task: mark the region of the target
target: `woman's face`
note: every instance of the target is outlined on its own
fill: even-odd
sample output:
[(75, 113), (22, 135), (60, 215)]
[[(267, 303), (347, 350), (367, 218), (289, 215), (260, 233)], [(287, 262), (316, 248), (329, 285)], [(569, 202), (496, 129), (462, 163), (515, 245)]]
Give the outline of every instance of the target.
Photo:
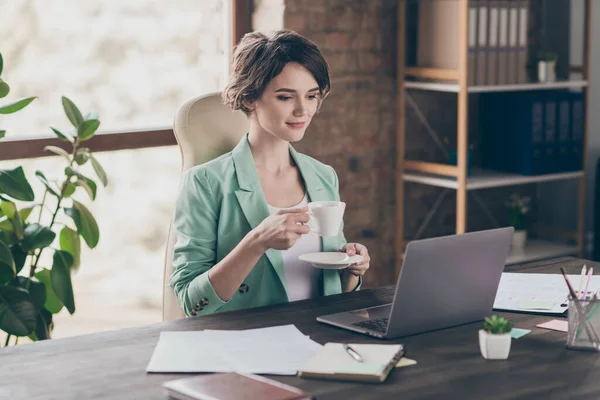
[(288, 142), (295, 142), (301, 140), (313, 116), (317, 111), (319, 103), (319, 86), (310, 71), (300, 64), (291, 61), (284, 67), (281, 73), (269, 82), (260, 98), (248, 106), (253, 110), (251, 117), (253, 123), (257, 123), (263, 131)]

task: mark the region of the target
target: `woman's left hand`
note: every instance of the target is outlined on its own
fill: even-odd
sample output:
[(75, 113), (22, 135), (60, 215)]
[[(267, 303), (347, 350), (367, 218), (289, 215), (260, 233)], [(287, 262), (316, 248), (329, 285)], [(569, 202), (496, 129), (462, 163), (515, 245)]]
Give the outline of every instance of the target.
[(353, 256), (356, 254), (363, 255), (363, 260), (357, 263), (352, 264), (344, 270), (344, 273), (348, 273), (358, 277), (364, 275), (370, 266), (370, 257), (367, 249), (364, 245), (357, 243), (348, 243), (339, 251), (344, 252), (349, 256)]

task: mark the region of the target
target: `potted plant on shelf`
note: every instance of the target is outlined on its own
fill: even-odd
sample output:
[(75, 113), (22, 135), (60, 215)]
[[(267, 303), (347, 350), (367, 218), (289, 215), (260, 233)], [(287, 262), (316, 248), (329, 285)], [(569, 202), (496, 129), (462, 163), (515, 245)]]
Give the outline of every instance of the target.
[[(79, 267), (81, 251), (81, 238), (89, 248), (95, 248), (99, 240), (98, 224), (92, 214), (77, 198), (80, 192), (86, 193), (94, 201), (96, 197), (97, 183), (85, 175), (85, 168), (91, 167), (103, 185), (107, 186), (107, 177), (101, 165), (84, 142), (93, 137), (100, 124), (97, 114), (93, 113), (83, 115), (74, 103), (66, 97), (62, 97), (62, 105), (67, 118), (74, 127), (72, 132), (50, 128), (66, 147), (46, 146), (45, 150), (65, 158), (65, 167), (56, 173), (36, 171), (35, 176), (43, 189), (42, 198), (37, 198), (22, 166), (12, 169), (0, 169), (0, 330), (7, 334), (4, 346), (17, 343), (18, 338), (27, 336), (33, 341), (49, 339), (53, 328), (53, 316), (65, 308), (71, 315), (76, 311), (71, 276)], [(0, 115), (16, 113), (26, 107), (37, 97), (29, 97), (6, 104), (0, 104)], [(10, 91), (9, 85), (0, 78), (0, 98), (6, 97)], [(3, 60), (0, 52), (0, 76), (3, 68)], [(7, 133), (0, 129), (0, 139)]]
[(552, 52), (544, 52), (542, 51), (538, 53), (538, 82), (552, 82), (556, 81), (556, 65), (558, 58), (557, 54)]
[(485, 359), (494, 360), (507, 359), (510, 352), (512, 337), (509, 335), (512, 328), (512, 324), (504, 318), (497, 315), (493, 315), (490, 317), (485, 317), (483, 328), (479, 330), (479, 342), (481, 354)]
[(513, 236), (511, 246), (513, 250), (522, 250), (526, 244), (527, 238), (527, 231), (526, 229), (527, 217), (530, 210), (530, 204), (531, 198), (527, 196), (521, 196), (517, 193), (513, 193), (506, 204), (509, 209), (509, 225), (513, 226), (515, 230)]

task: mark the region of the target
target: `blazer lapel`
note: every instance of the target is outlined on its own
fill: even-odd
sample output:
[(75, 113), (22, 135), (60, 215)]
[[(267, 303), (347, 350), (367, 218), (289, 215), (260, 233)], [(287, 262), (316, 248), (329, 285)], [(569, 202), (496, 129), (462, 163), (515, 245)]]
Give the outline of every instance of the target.
[[(290, 153), (299, 169), (305, 184), (306, 189), (308, 193), (310, 201), (326, 201), (333, 200), (327, 190), (325, 190), (321, 181), (317, 176), (312, 167), (304, 162), (292, 146), (290, 144)], [(323, 270), (323, 295), (328, 295), (341, 293), (342, 289), (338, 270)], [(322, 248), (323, 252), (338, 251), (338, 236), (321, 236)]]
[[(242, 211), (252, 230), (270, 215), (265, 198), (251, 153), (246, 134), (232, 152), (232, 156), (238, 181), (239, 189), (235, 190), (235, 194)], [(265, 254), (276, 272), (284, 288), (287, 296), (287, 287), (281, 251), (273, 249), (268, 249)]]

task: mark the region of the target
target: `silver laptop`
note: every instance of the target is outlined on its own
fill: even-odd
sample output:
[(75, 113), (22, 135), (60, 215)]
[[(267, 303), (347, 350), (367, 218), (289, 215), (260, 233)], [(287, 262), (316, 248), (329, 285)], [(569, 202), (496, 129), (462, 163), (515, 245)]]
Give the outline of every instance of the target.
[(510, 227), (413, 241), (407, 245), (403, 263), (392, 304), (321, 316), (316, 319), (320, 322), (381, 338), (393, 338), (425, 332), (478, 321), (491, 314), (496, 294), (509, 250), (514, 228)]

